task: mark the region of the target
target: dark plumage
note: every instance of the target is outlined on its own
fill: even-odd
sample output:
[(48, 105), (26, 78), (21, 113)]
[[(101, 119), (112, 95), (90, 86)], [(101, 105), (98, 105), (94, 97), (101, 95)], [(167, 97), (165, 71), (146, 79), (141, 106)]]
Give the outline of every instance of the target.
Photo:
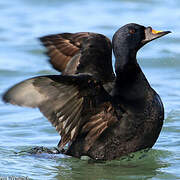
[[(61, 139), (58, 146), (61, 149), (69, 142), (68, 148), (65, 153), (72, 156), (79, 157), (83, 155), (87, 155), (94, 159), (110, 160), (139, 150), (152, 147), (158, 138), (163, 123), (164, 115), (164, 109), (159, 95), (152, 89), (137, 62), (136, 57), (137, 51), (145, 44), (170, 32), (168, 31), (163, 32), (152, 30), (151, 26), (147, 28), (143, 26), (131, 23), (120, 28), (115, 34), (112, 41), (112, 46), (109, 39), (101, 34), (89, 33), (74, 33), (76, 34), (66, 33), (39, 38), (48, 49), (47, 53), (50, 58), (50, 62), (56, 70), (62, 72), (62, 75), (41, 76), (26, 80), (12, 87), (3, 95), (3, 101), (22, 106), (34, 107), (38, 107), (61, 135)], [(113, 72), (111, 56), (112, 56), (112, 47), (116, 59), (115, 65), (116, 77)]]

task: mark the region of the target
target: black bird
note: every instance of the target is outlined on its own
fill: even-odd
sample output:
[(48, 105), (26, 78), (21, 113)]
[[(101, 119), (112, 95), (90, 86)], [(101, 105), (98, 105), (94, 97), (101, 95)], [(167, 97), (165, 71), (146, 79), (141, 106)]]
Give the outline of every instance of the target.
[[(51, 75), (35, 77), (24, 81), (12, 87), (4, 94), (3, 99), (6, 102), (22, 106), (34, 107), (38, 107), (61, 135), (61, 139), (58, 146), (61, 150), (68, 142), (68, 147), (65, 154), (77, 157), (84, 155), (89, 156), (94, 159), (111, 160), (135, 151), (152, 147), (156, 141), (162, 128), (164, 117), (164, 110), (163, 105), (159, 96), (151, 87), (137, 62), (136, 57), (137, 51), (147, 43), (155, 39), (170, 33), (170, 31), (156, 31), (149, 27), (145, 27), (137, 24), (131, 23), (120, 28), (113, 36), (112, 45), (109, 39), (103, 35), (94, 33), (66, 33), (55, 35), (45, 36), (40, 39), (47, 48), (47, 52), (50, 58), (50, 62), (56, 70), (62, 72), (62, 75)], [(116, 58), (115, 65), (116, 76), (114, 75), (112, 65), (112, 47)]]

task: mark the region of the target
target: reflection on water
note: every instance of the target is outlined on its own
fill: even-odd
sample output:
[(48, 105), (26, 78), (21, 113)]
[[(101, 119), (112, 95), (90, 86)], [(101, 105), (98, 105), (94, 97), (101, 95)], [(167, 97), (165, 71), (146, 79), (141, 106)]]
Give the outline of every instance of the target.
[(176, 179), (180, 178), (180, 154), (179, 147), (180, 143), (179, 138), (180, 126), (179, 122), (180, 118), (180, 93), (179, 89), (180, 71), (180, 63), (179, 59), (180, 51), (180, 25), (179, 21), (180, 13), (180, 4), (179, 0), (170, 1), (168, 0), (102, 0), (98, 1), (92, 0), (83, 1), (79, 0), (74, 1), (70, 0), (27, 0), (8, 0), (0, 2), (0, 78), (0, 97), (7, 88), (20, 81), (30, 77), (46, 74), (58, 74), (47, 62), (47, 57), (43, 54), (44, 50), (37, 38), (44, 35), (48, 34), (64, 32), (76, 32), (89, 31), (102, 33), (111, 38), (116, 30), (121, 26), (130, 22), (140, 23), (146, 26), (151, 26), (157, 30), (170, 30), (174, 33), (146, 45), (138, 54), (138, 59), (146, 76), (151, 84), (161, 96), (165, 107), (166, 117), (163, 129), (159, 138), (153, 149), (148, 152), (139, 152), (126, 158), (115, 161), (100, 163), (91, 162), (61, 155), (55, 155), (41, 154), (37, 155), (23, 154), (19, 154), (20, 151), (25, 151), (35, 146), (39, 146), (52, 147), (56, 146), (60, 138), (48, 121), (35, 109), (22, 108), (4, 104), (1, 100), (0, 103), (0, 170), (1, 168), (0, 176), (27, 176), (33, 179), (79, 179), (77, 180), (92, 179), (104, 180), (111, 179), (152, 179), (156, 180), (161, 179)]
[[(123, 157), (118, 160), (116, 160), (105, 162), (97, 162), (90, 160), (81, 160), (60, 154), (56, 155), (46, 154), (41, 154), (31, 155), (25, 152), (29, 150), (27, 147), (20, 147), (16, 149), (20, 149), (25, 153), (20, 153), (14, 152), (10, 147), (8, 151), (6, 150), (0, 149), (2, 153), (6, 153), (3, 164), (9, 166), (9, 175), (13, 172), (18, 175), (21, 176), (30, 174), (37, 179), (47, 178), (51, 179), (68, 180), (82, 180), (86, 179), (90, 180), (99, 179), (138, 179), (147, 179), (155, 177), (159, 179), (164, 179), (165, 176), (168, 179), (176, 179), (177, 176), (162, 170), (168, 168), (172, 165), (168, 162), (169, 160), (169, 156), (173, 155), (168, 151), (157, 150), (143, 151), (131, 154), (127, 157)], [(34, 173), (36, 173), (37, 169), (40, 170), (41, 177), (37, 176), (37, 178)], [(25, 174), (19, 171), (20, 167), (25, 169)], [(32, 169), (28, 168), (31, 164)]]
[[(69, 159), (65, 161), (60, 160), (58, 161), (62, 164), (58, 166), (56, 166), (58, 175), (57, 173), (56, 179), (64, 179), (68, 178), (73, 180), (77, 179), (90, 179), (88, 180), (98, 179), (146, 179), (154, 177), (158, 174), (160, 178), (164, 173), (159, 171), (160, 168), (165, 168), (169, 166), (170, 165), (166, 162), (161, 161), (160, 158), (164, 158), (171, 154), (168, 152), (153, 150), (149, 151), (148, 153), (143, 151), (129, 155), (129, 157), (125, 157), (120, 159), (121, 160), (115, 160), (108, 162), (100, 162), (98, 163), (78, 160), (74, 158), (70, 159), (72, 160), (70, 163)], [(171, 178), (173, 177), (172, 175)]]

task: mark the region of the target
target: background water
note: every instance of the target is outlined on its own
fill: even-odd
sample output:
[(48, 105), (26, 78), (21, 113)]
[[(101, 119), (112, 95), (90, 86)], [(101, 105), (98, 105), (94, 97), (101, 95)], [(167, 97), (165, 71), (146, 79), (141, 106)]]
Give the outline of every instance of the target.
[(44, 54), (44, 49), (40, 44), (36, 37), (54, 33), (88, 31), (102, 33), (111, 38), (114, 32), (121, 26), (130, 22), (135, 22), (147, 26), (151, 26), (155, 29), (160, 30), (171, 30), (173, 33), (148, 44), (139, 52), (138, 57), (139, 62), (145, 74), (152, 86), (160, 95), (165, 106), (165, 120), (163, 128), (159, 138), (156, 144), (151, 151), (134, 153), (130, 156), (117, 161), (113, 161), (104, 163), (91, 163), (87, 161), (61, 155), (31, 155), (24, 153), (16, 153), (22, 151), (26, 151), (37, 145), (40, 146), (51, 147), (56, 146), (60, 138), (54, 129), (38, 110), (18, 107), (7, 105), (0, 101), (0, 177), (15, 176), (27, 176), (31, 179), (58, 179), (63, 180), (68, 179), (87, 180), (107, 180), (111, 179), (115, 180), (120, 179), (126, 180), (133, 179), (141, 180), (148, 179), (156, 180), (163, 179), (180, 179), (180, 138), (179, 134), (180, 130), (180, 90), (179, 86), (180, 76), (180, 25), (179, 21), (180, 17), (180, 0), (174, 0), (172, 1), (166, 0), (85, 0), (6, 0), (0, 0), (0, 96), (9, 87), (15, 83), (30, 77), (45, 74), (56, 74), (57, 72), (50, 67)]

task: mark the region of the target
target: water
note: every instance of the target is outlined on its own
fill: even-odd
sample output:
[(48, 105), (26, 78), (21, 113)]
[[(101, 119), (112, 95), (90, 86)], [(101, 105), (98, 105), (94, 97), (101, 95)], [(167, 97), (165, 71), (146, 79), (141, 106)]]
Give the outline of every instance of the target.
[(160, 95), (163, 101), (165, 108), (165, 120), (163, 128), (159, 138), (153, 149), (148, 152), (139, 152), (118, 160), (102, 163), (95, 163), (85, 160), (81, 160), (63, 155), (49, 155), (45, 154), (37, 155), (30, 155), (26, 153), (18, 153), (22, 151), (26, 152), (35, 146), (56, 147), (60, 137), (54, 129), (38, 110), (18, 107), (6, 105), (0, 100), (0, 177), (8, 177), (12, 176), (21, 177), (28, 177), (31, 179), (42, 179), (79, 180), (90, 179), (105, 180), (133, 179), (141, 180), (180, 179), (180, 139), (179, 135), (180, 129), (180, 93), (179, 89), (180, 71), (180, 25), (179, 21), (180, 15), (180, 4), (179, 0), (170, 1), (168, 0), (114, 0), (110, 1), (106, 0), (88, 0), (84, 1), (80, 0), (37, 0), (7, 0), (5, 1), (0, 1), (0, 96), (9, 87), (15, 83), (30, 77), (45, 74), (58, 74), (48, 63), (46, 57), (43, 53), (44, 49), (40, 44), (36, 37), (54, 33), (89, 31), (102, 33), (111, 38), (114, 32), (121, 26), (130, 22), (135, 22), (147, 26), (151, 26), (157, 30), (171, 30), (173, 33), (148, 44), (139, 52), (138, 57), (139, 62), (145, 74), (152, 86)]

